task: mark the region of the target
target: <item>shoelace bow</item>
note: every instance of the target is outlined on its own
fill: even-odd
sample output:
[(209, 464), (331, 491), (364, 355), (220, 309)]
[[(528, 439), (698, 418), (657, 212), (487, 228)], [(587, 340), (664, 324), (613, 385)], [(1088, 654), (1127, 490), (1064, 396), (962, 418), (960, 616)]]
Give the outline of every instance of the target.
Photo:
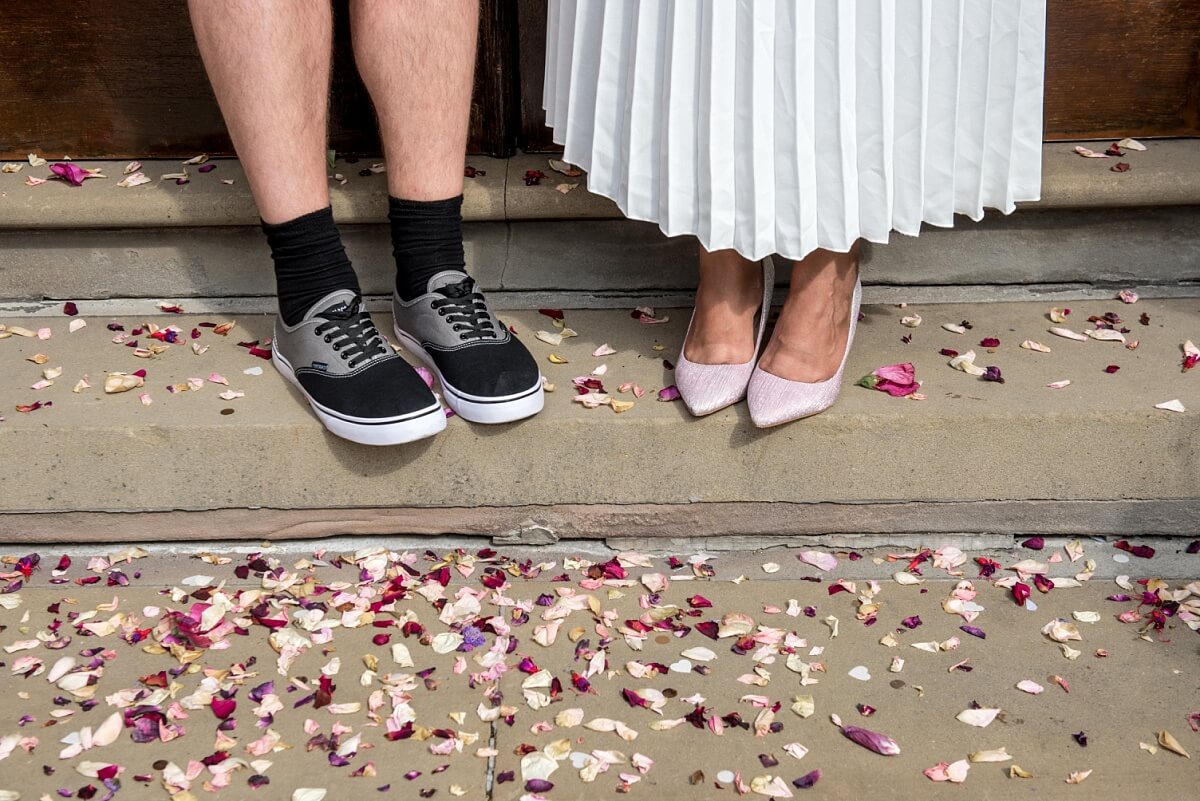
[(315, 327), (314, 332), (325, 337), (325, 341), (331, 343), (334, 350), (340, 353), (340, 357), (352, 368), (378, 355), (387, 355), (388, 349), (371, 319), (365, 311), (360, 311), (361, 297), (356, 294), (344, 310), (321, 313), (321, 317), (327, 321)]
[(483, 295), (475, 289), (475, 281), (469, 277), (457, 283), (446, 285), (435, 290), (446, 298), (433, 301), (431, 306), (450, 322), (462, 340), (475, 339), (495, 339), (499, 336), (492, 321)]

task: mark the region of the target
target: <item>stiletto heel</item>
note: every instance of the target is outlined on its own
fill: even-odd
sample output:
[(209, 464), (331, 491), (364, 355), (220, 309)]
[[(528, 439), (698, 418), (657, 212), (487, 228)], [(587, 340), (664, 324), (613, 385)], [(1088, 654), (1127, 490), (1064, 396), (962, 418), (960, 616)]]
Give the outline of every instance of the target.
[(852, 301), (849, 331), (845, 350), (838, 371), (828, 379), (813, 383), (787, 380), (767, 372), (756, 365), (750, 378), (747, 393), (749, 410), (754, 424), (760, 428), (768, 428), (816, 414), (827, 409), (835, 403), (839, 395), (845, 366), (855, 334), (861, 302), (861, 282), (856, 280)]
[[(763, 281), (763, 296), (753, 356), (748, 362), (740, 364), (702, 364), (689, 361), (685, 356), (687, 335), (676, 363), (675, 375), (676, 385), (689, 411), (695, 416), (708, 415), (734, 404), (745, 398), (761, 345), (774, 290), (774, 269), (770, 258), (762, 261)], [(688, 335), (692, 326), (689, 321)], [(696, 315), (693, 310), (692, 321)]]

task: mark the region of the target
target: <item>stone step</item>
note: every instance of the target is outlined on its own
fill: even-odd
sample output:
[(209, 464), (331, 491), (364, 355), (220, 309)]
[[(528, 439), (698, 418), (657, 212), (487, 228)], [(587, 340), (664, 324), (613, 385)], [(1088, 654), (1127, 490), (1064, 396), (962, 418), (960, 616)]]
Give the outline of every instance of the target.
[[(1200, 498), (1200, 371), (1180, 372), (1183, 340), (1200, 340), (1200, 300), (1144, 298), (1134, 305), (1097, 299), (1073, 304), (1069, 327), (1082, 330), (1089, 315), (1118, 312), (1141, 346), (1064, 340), (1047, 333), (1049, 302), (866, 307), (840, 403), (826, 414), (771, 431), (753, 429), (743, 404), (697, 421), (679, 403), (655, 401), (655, 390), (674, 382), (662, 359), (674, 359), (686, 327), (686, 312), (666, 309), (667, 325), (641, 325), (626, 310), (568, 310), (565, 320), (580, 335), (552, 348), (532, 336), (553, 324), (534, 310), (504, 312), (556, 386), (542, 415), (522, 423), (492, 428), (453, 419), (443, 435), (410, 446), (377, 450), (327, 436), (295, 392), (237, 342), (270, 337), (271, 317), (245, 314), (225, 339), (201, 328), (202, 356), (181, 345), (147, 361), (111, 341), (107, 317), (88, 318), (86, 328), (68, 334), (68, 317), (2, 317), (3, 324), (51, 328), (51, 339), (0, 339), (0, 445), (7, 468), (0, 473), (0, 535), (5, 540), (169, 539), (318, 536), (345, 533), (472, 533), (528, 542), (570, 537), (768, 535), (934, 532), (1194, 535)], [(631, 410), (585, 409), (572, 401), (572, 377), (589, 373), (606, 362), (606, 387), (634, 381), (648, 391)], [(898, 399), (851, 384), (882, 364), (913, 361), (926, 400)], [(976, 347), (981, 364), (1000, 366), (1007, 383), (986, 382), (949, 368), (939, 349)], [(106, 371), (130, 372), (145, 367), (151, 406), (140, 404), (137, 392), (107, 396), (100, 391)], [(170, 395), (166, 386), (217, 372), (247, 396), (229, 402), (217, 398), (221, 385)], [(25, 359), (41, 352), (65, 371), (51, 388), (32, 390), (43, 368)], [(220, 316), (184, 314), (152, 319), (188, 330)], [(975, 326), (965, 336), (947, 332), (939, 324), (967, 319)], [(1046, 355), (1017, 347), (1026, 338), (1040, 340), (1054, 351)], [(925, 319), (916, 330), (900, 326), (899, 317), (917, 312)], [(1181, 399), (1186, 413), (1157, 410), (1155, 403)], [(987, 335), (1002, 340), (994, 354), (976, 344)], [(95, 388), (75, 395), (71, 389), (85, 373)], [(37, 400), (54, 404), (26, 414), (14, 408)], [(590, 356), (604, 342), (618, 351), (605, 359)], [(547, 362), (552, 351), (570, 360), (565, 366)], [(1059, 378), (1074, 382), (1063, 390), (1045, 387)], [(147, 317), (119, 319), (130, 330)]]
[[(1153, 142), (1146, 153), (1132, 153), (1133, 172), (1111, 173), (1107, 160), (1079, 158), (1068, 143), (1046, 145), (1044, 199), (1007, 217), (994, 211), (978, 224), (964, 218), (955, 230), (928, 228), (919, 238), (894, 235), (889, 245), (864, 247), (864, 281), (877, 287), (969, 287), (973, 289), (929, 293), (912, 299), (945, 300), (1023, 299), (1038, 295), (1137, 285), (1147, 294), (1200, 293), (1200, 140)], [(0, 176), (0, 298), (25, 302), (119, 298), (268, 298), (274, 291), (273, 278), (251, 198), (236, 161), (220, 161), (216, 169), (180, 187), (169, 181), (126, 189), (113, 186), (122, 164), (106, 164), (114, 179), (88, 181), (79, 189), (56, 183), (26, 188), (21, 175), (45, 168)], [(467, 181), (465, 206), (468, 267), (488, 291), (511, 293), (511, 307), (545, 305), (544, 293), (555, 294), (554, 306), (622, 305), (628, 297), (647, 296), (663, 303), (685, 303), (695, 284), (695, 244), (688, 238), (666, 238), (654, 224), (621, 220), (614, 204), (579, 187), (564, 196), (553, 185), (569, 180), (555, 173), (539, 186), (525, 186), (522, 177), (529, 168), (549, 170), (544, 157), (524, 156), (505, 161), (472, 159), (486, 174)], [(346, 168), (351, 178), (332, 193), (349, 252), (368, 295), (388, 294), (392, 280), (389, 232), (382, 221), (386, 192), (383, 175), (358, 176)], [(149, 175), (178, 170), (178, 163), (154, 163)], [(220, 184), (221, 176), (233, 176), (233, 186)]]
[[(78, 161), (79, 166), (103, 169), (108, 178), (89, 180), (80, 188), (56, 181), (33, 187), (25, 185), (27, 176), (48, 177), (49, 168), (24, 166), (20, 172), (0, 175), (3, 213), (0, 229), (150, 228), (188, 226), (258, 226), (259, 220), (245, 177), (236, 159), (213, 159), (214, 170), (202, 174), (173, 160), (146, 160), (140, 170), (153, 179), (150, 184), (129, 188), (116, 187), (127, 161)], [(1043, 189), (1041, 201), (1022, 205), (1038, 209), (1200, 205), (1200, 139), (1148, 140), (1147, 152), (1129, 151), (1123, 159), (1084, 159), (1074, 153), (1075, 142), (1050, 142), (1043, 147)], [(584, 178), (569, 178), (550, 169), (547, 156), (524, 154), (506, 160), (469, 156), (468, 165), (483, 172), (465, 181), (463, 218), (473, 221), (618, 218), (622, 214), (610, 200), (587, 192)], [(370, 167), (367, 159), (352, 164), (338, 163), (335, 169), (346, 182), (331, 181), (331, 201), (337, 218), (343, 225), (374, 223), (386, 217), (386, 175), (358, 173)], [(191, 180), (183, 185), (159, 177), (187, 169)], [(548, 176), (536, 186), (525, 185), (525, 174), (538, 169)], [(1117, 174), (1108, 169), (1119, 160), (1131, 163), (1132, 171)], [(563, 184), (580, 184), (565, 194), (556, 189)]]

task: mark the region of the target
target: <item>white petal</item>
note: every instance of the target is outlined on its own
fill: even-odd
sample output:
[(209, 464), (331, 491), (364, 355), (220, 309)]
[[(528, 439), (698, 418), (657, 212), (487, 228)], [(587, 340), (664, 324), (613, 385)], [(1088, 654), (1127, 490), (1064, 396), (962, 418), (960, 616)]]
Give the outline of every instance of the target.
[(1089, 338), (1072, 330), (1060, 327), (1053, 327), (1048, 330), (1051, 333), (1061, 337), (1078, 341), (1086, 341)]
[(1099, 328), (1097, 329), (1089, 329), (1084, 331), (1085, 335), (1099, 341), (1109, 341), (1126, 342), (1125, 336), (1119, 330)]
[(292, 801), (322, 801), (325, 797), (327, 793), (327, 789), (323, 788), (297, 788), (292, 795)]
[(957, 715), (956, 719), (969, 725), (980, 727), (986, 727), (994, 720), (1001, 710), (998, 708), (981, 708), (979, 709), (971, 709), (965, 710)]

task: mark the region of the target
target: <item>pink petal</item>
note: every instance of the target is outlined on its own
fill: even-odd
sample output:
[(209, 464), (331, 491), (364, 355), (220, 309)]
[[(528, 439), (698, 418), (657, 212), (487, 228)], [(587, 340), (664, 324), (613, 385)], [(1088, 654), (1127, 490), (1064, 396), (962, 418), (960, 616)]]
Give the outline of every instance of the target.
[(678, 389), (675, 385), (672, 385), (659, 390), (657, 394), (659, 401), (668, 402), (678, 400), (680, 397), (680, 393)]
[(431, 371), (427, 368), (423, 366), (419, 366), (414, 368), (417, 373), (423, 380), (428, 388), (432, 389), (434, 382), (434, 377)]
[(56, 175), (66, 180), (74, 186), (81, 186), (83, 182), (89, 175), (87, 172), (74, 163), (66, 162), (51, 164), (49, 168)]

